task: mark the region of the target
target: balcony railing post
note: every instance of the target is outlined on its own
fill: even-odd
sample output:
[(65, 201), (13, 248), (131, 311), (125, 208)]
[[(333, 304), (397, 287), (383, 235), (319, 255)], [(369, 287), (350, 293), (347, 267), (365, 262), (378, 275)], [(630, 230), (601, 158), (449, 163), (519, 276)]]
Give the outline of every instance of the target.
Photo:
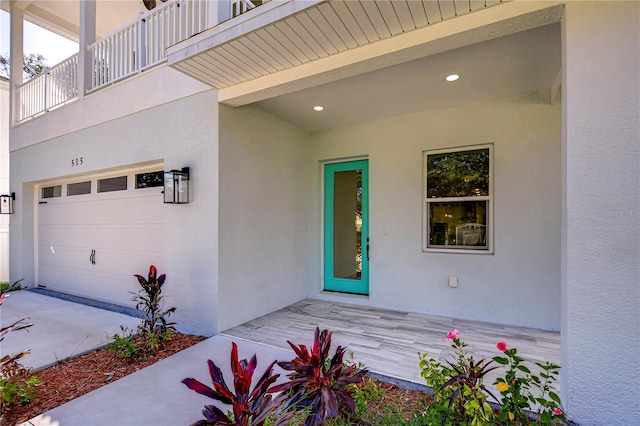
[(50, 81), (50, 69), (46, 69), (44, 72), (43, 77), (44, 102), (44, 109), (45, 111), (49, 111), (51, 103), (51, 99), (50, 88), (51, 85), (49, 79)]
[(138, 18), (138, 23), (137, 27), (138, 31), (137, 37), (138, 41), (137, 48), (138, 54), (136, 55), (138, 64), (137, 71), (139, 72), (146, 66), (147, 48), (147, 41), (146, 20), (143, 16), (143, 12), (140, 12)]
[(232, 18), (232, 0), (207, 0), (207, 12), (206, 29), (211, 28)]
[(80, 6), (80, 29), (79, 46), (78, 69), (78, 96), (82, 98), (92, 87), (92, 81), (95, 72), (93, 65), (92, 52), (88, 51), (88, 46), (95, 42), (96, 36), (96, 0), (85, 0), (79, 2)]

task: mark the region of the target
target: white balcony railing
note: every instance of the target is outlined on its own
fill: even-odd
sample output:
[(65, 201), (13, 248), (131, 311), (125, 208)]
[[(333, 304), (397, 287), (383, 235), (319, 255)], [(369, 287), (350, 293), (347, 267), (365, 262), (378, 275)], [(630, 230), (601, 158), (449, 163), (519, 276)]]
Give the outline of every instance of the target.
[[(92, 44), (87, 47), (93, 71), (86, 91), (91, 92), (124, 79), (164, 62), (166, 58), (165, 53), (167, 48), (220, 23), (209, 23), (210, 7), (217, 7), (222, 0), (173, 0), (164, 3), (150, 11), (139, 15), (137, 19)], [(17, 115), (16, 123), (22, 122), (66, 103), (78, 97), (78, 54), (49, 69), (20, 86), (16, 89)], [(270, 0), (231, 0), (227, 2), (229, 9), (227, 16), (234, 17)]]
[(47, 69), (42, 73), (16, 88), (17, 116), (18, 123), (19, 122), (51, 110), (77, 98), (78, 94), (78, 53), (57, 65)]
[(204, 0), (178, 0), (171, 2), (167, 2), (149, 12), (139, 15), (138, 19), (94, 43), (88, 47), (92, 61), (92, 67), (94, 71), (90, 90), (95, 90), (105, 85), (110, 84), (163, 62), (166, 48), (205, 30), (207, 26), (207, 8), (212, 6), (212, 3)]
[[(191, 37), (209, 28), (208, 22), (209, 8), (218, 6), (218, 1), (204, 0), (176, 0), (166, 3), (146, 13), (141, 13), (137, 20), (128, 24), (89, 46), (94, 73), (89, 91), (97, 89), (164, 62), (166, 58), (165, 53), (167, 48)], [(237, 16), (269, 0), (258, 1), (244, 0), (232, 0), (227, 3), (230, 10), (225, 15), (231, 17)], [(212, 26), (221, 23), (216, 21)]]

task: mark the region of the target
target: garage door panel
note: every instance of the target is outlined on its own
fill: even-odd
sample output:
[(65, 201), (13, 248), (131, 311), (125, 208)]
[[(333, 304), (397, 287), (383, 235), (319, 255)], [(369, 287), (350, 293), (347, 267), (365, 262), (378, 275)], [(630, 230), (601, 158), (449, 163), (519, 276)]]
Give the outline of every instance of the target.
[(159, 224), (141, 224), (113, 225), (109, 226), (100, 224), (92, 226), (87, 225), (79, 226), (64, 225), (58, 226), (52, 225), (39, 227), (40, 244), (55, 249), (59, 247), (80, 247), (91, 250), (118, 247), (135, 250), (153, 250), (163, 245), (163, 227)]
[(135, 303), (131, 299), (131, 295), (130, 291), (138, 291), (129, 278), (136, 280), (132, 277), (116, 277), (91, 271), (77, 271), (73, 273), (73, 279), (69, 279), (69, 271), (65, 268), (53, 267), (47, 270), (47, 274), (50, 278), (46, 284), (47, 288), (53, 290), (93, 299), (107, 302), (129, 307), (135, 307)]
[(125, 250), (103, 249), (92, 249), (80, 247), (59, 246), (55, 247), (44, 245), (39, 245), (39, 264), (41, 268), (48, 266), (64, 267), (71, 271), (90, 269), (97, 272), (107, 272), (111, 270), (119, 270), (124, 269), (127, 274), (144, 274), (148, 269), (150, 264), (149, 259), (158, 259), (152, 263), (159, 267), (164, 254), (157, 246), (152, 249), (144, 250), (131, 249)]
[(133, 224), (162, 223), (162, 200), (160, 196), (148, 197), (141, 198), (132, 198), (94, 199), (81, 202), (53, 202), (41, 205), (38, 222), (42, 225), (57, 224), (87, 225), (98, 224), (112, 224), (129, 223)]
[[(46, 247), (40, 246), (40, 273), (42, 277), (38, 283), (51, 289), (69, 292), (75, 294), (116, 303), (129, 305), (130, 291), (137, 292), (140, 288), (134, 274), (146, 275), (150, 264), (149, 257), (162, 261), (163, 252), (155, 251), (146, 252), (136, 251), (95, 250), (95, 264), (90, 261), (90, 251), (64, 247), (57, 249), (54, 253)], [(154, 262), (158, 268), (162, 272), (162, 263)]]
[(156, 223), (161, 223), (160, 208), (163, 205), (161, 197), (157, 197), (115, 199), (113, 200), (104, 200), (98, 203), (98, 209), (90, 209), (92, 216), (92, 223), (112, 224), (129, 223), (133, 224)]
[[(150, 265), (149, 259), (155, 257), (162, 261), (163, 253), (158, 251), (135, 251), (131, 250), (123, 251), (108, 250), (96, 250), (95, 255), (95, 264), (88, 263), (92, 271), (106, 275), (131, 277), (135, 274), (146, 275)], [(159, 268), (161, 266), (159, 262), (151, 262)], [(137, 280), (132, 278), (132, 283), (137, 286)]]
[(54, 246), (82, 246), (87, 245), (96, 239), (92, 234), (97, 231), (97, 226), (87, 225), (71, 225), (67, 224), (57, 225), (51, 224), (49, 225), (41, 225), (39, 228), (39, 238), (40, 244), (45, 244)]
[(40, 267), (47, 266), (65, 265), (69, 270), (78, 269), (85, 262), (90, 263), (89, 261), (90, 251), (77, 247), (59, 246), (55, 247), (51, 245), (45, 245), (39, 244), (39, 261)]
[(127, 225), (97, 226), (92, 233), (95, 235), (94, 243), (95, 249), (103, 249), (116, 248), (129, 251), (155, 251), (158, 247), (162, 247), (164, 243), (163, 228), (157, 224), (146, 224), (142, 225)]
[(132, 220), (134, 220), (138, 223), (162, 223), (162, 219), (164, 204), (163, 202), (157, 203), (158, 198), (157, 196), (152, 198), (143, 198), (135, 199), (131, 205), (131, 214)]

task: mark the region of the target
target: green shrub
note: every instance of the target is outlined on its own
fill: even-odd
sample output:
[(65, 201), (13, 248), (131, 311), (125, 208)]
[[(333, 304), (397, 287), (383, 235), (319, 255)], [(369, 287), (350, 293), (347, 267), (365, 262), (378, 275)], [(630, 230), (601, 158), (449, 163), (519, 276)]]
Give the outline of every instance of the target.
[(487, 423), (493, 414), (493, 410), (487, 401), (489, 396), (493, 396), (483, 383), (485, 375), (496, 368), (490, 365), (494, 362), (483, 359), (477, 361), (465, 351), (466, 344), (458, 338), (458, 330), (453, 330), (447, 334), (447, 338), (453, 341), (452, 346), (455, 350), (456, 358), (455, 362), (447, 361), (448, 366), (442, 365), (437, 361), (429, 359), (426, 354), (420, 356), (420, 366), (422, 370), (422, 375), (434, 391), (434, 401), (429, 411), (433, 411), (430, 415), (436, 416), (442, 424), (450, 424), (454, 425), (458, 422), (467, 423), (473, 425)]
[(518, 356), (516, 348), (508, 348), (506, 342), (498, 342), (497, 348), (504, 353), (506, 357), (497, 356), (493, 358), (495, 362), (508, 367), (504, 376), (497, 378), (495, 382), (502, 397), (502, 404), (499, 419), (506, 421), (512, 421), (516, 419), (523, 423), (528, 421), (528, 413), (533, 411), (537, 407), (535, 411), (543, 424), (549, 424), (560, 423), (566, 419), (564, 412), (560, 409), (561, 403), (560, 397), (551, 389), (559, 376), (560, 366), (549, 362), (543, 363), (535, 363), (541, 370), (539, 375), (533, 373), (527, 366), (523, 365), (524, 359)]
[(0, 376), (0, 408), (3, 413), (10, 405), (23, 405), (29, 402), (36, 394), (36, 388), (41, 382), (38, 378), (29, 374), (29, 370), (21, 366), (15, 359), (10, 362), (4, 364)]
[(113, 340), (114, 341), (107, 346), (108, 351), (117, 353), (118, 357), (122, 359), (129, 358), (133, 358), (138, 356), (141, 354), (141, 350), (137, 346), (134, 339), (134, 336), (121, 326), (122, 335), (116, 334), (112, 336)]
[[(561, 408), (560, 398), (552, 389), (552, 385), (557, 379), (560, 367), (551, 363), (534, 363), (543, 371), (537, 376), (524, 364), (524, 359), (518, 356), (515, 348), (508, 349), (505, 342), (498, 342), (497, 347), (507, 357), (496, 356), (490, 362), (483, 359), (476, 361), (464, 349), (467, 345), (458, 338), (458, 330), (453, 330), (447, 334), (447, 338), (452, 340), (456, 355), (455, 363), (448, 361), (446, 366), (424, 354), (420, 355), (421, 374), (428, 384), (434, 391), (433, 402), (429, 407), (425, 417), (426, 425), (450, 426), (467, 425), (499, 425), (528, 424), (535, 422), (528, 417), (535, 407), (539, 407), (537, 411), (539, 422), (546, 425), (561, 423), (567, 418)], [(501, 408), (497, 415), (487, 402), (488, 396), (500, 402), (484, 385), (482, 380), (486, 373), (498, 367), (489, 367), (492, 362), (508, 367), (504, 376), (498, 377), (494, 383), (501, 394)]]

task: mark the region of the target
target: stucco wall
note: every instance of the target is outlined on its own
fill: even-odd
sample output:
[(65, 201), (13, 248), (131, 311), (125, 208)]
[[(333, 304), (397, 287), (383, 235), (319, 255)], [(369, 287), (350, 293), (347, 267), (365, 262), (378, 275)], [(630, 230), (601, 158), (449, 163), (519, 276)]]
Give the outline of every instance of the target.
[(582, 425), (637, 425), (640, 418), (640, 372), (638, 365), (640, 348), (640, 2), (567, 2), (563, 28), (564, 161), (566, 188), (563, 197), (565, 215), (563, 230), (563, 320), (562, 333), (563, 399), (570, 417)]
[(100, 124), (109, 121), (119, 119), (162, 104), (167, 103), (208, 90), (209, 86), (185, 75), (176, 70), (166, 66), (158, 66), (86, 95), (82, 99), (73, 101), (61, 108), (56, 109), (40, 116), (35, 120), (28, 121), (12, 129), (11, 147), (12, 151)]
[(307, 294), (306, 269), (308, 254), (306, 250), (309, 226), (308, 215), (310, 196), (306, 154), (308, 150), (307, 135), (299, 129), (256, 107), (231, 108), (220, 105), (220, 211), (219, 215), (220, 265), (219, 295), (220, 299), (219, 323), (222, 330), (268, 313), (300, 300)]
[[(316, 205), (309, 217), (317, 243), (310, 248), (314, 251), (309, 277), (312, 297), (335, 299), (340, 296), (321, 292), (320, 267), (320, 174), (322, 161), (362, 155), (368, 156), (370, 171), (370, 230), (371, 248), (369, 297), (349, 297), (341, 300), (389, 308), (553, 330), (558, 330), (560, 326), (561, 139), (561, 111), (559, 105), (550, 105), (547, 97), (536, 94), (512, 100), (421, 113), (311, 134), (313, 151), (309, 168), (314, 171)], [(486, 143), (494, 143), (494, 254), (468, 254), (426, 253), (422, 251), (422, 151)], [(459, 288), (448, 288), (448, 276), (458, 276)]]
[[(217, 293), (217, 222), (218, 200), (217, 93), (211, 90), (95, 126), (12, 152), (11, 180), (21, 214), (15, 214), (11, 224), (12, 280), (25, 277), (27, 283), (33, 283), (35, 266), (33, 249), (36, 200), (34, 196), (34, 183), (77, 174), (89, 175), (96, 172), (154, 161), (164, 161), (165, 170), (187, 166), (191, 167), (192, 185), (192, 202), (187, 205), (163, 205), (165, 229), (165, 264), (156, 266), (168, 276), (163, 292), (169, 297), (167, 303), (178, 308), (173, 318), (178, 324), (178, 330), (211, 335), (217, 331), (216, 313)], [(71, 167), (70, 158), (83, 157), (82, 167)]]

